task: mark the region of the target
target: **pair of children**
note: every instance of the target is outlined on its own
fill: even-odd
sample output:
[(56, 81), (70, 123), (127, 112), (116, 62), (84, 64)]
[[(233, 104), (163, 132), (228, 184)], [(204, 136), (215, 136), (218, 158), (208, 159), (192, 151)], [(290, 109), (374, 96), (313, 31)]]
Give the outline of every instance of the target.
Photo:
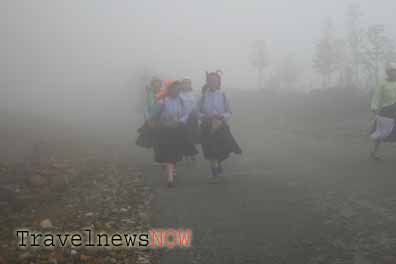
[[(223, 172), (222, 162), (229, 157), (230, 153), (235, 153), (240, 154), (241, 150), (232, 135), (229, 128), (228, 123), (231, 116), (231, 112), (228, 101), (224, 93), (221, 89), (221, 75), (217, 72), (207, 73), (207, 81), (202, 91), (202, 95), (196, 104), (192, 91), (190, 78), (186, 78), (181, 82), (177, 81), (169, 83), (163, 92), (157, 97), (156, 104), (157, 110), (150, 117), (148, 123), (149, 131), (152, 136), (155, 161), (164, 165), (166, 169), (168, 177), (168, 187), (174, 186), (174, 180), (176, 173), (176, 163), (180, 161), (184, 156), (192, 157), (198, 154), (194, 144), (201, 143), (205, 159), (210, 160), (211, 172), (211, 182), (218, 182)], [(144, 132), (140, 131), (140, 137), (143, 137)], [(200, 120), (200, 126), (197, 124)]]

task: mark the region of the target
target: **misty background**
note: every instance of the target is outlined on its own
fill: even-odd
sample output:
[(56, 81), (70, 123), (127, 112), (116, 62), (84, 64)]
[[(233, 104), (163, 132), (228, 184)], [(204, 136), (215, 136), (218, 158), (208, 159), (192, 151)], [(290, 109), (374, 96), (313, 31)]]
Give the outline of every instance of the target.
[[(46, 125), (64, 131), (63, 127), (74, 128), (75, 134), (85, 130), (91, 137), (102, 135), (133, 144), (136, 128), (143, 117), (137, 108), (145, 82), (153, 75), (166, 79), (175, 79), (190, 75), (195, 90), (199, 90), (204, 82), (204, 71), (220, 69), (224, 72), (224, 88), (232, 90), (257, 90), (257, 68), (251, 63), (252, 46), (257, 40), (265, 42), (265, 65), (262, 90), (274, 90), (270, 80), (279, 67), (291, 64), (292, 57), (295, 72), (290, 90), (304, 92), (323, 88), (323, 79), (314, 68), (312, 63), (316, 45), (322, 36), (324, 20), (331, 18), (336, 38), (344, 39), (346, 32), (348, 1), (316, 1), (312, 0), (296, 1), (155, 1), (52, 1), (48, 0), (26, 1), (2, 0), (0, 4), (0, 101), (2, 117), (3, 148), (13, 142), (12, 149), (36, 138), (49, 139), (41, 133), (33, 137), (33, 126), (45, 130)], [(373, 24), (382, 24), (388, 37), (394, 38), (396, 31), (394, 19), (395, 3), (388, 1), (367, 1), (359, 1), (359, 7), (362, 12), (359, 26), (366, 28)], [(6, 147), (8, 153), (14, 151)]]
[[(369, 134), (374, 118), (370, 110), (371, 92), (383, 81), (385, 64), (396, 60), (396, 1), (382, 0), (237, 0), (143, 0), (0, 0), (0, 175), (0, 263), (132, 263), (156, 263), (156, 257), (163, 263), (349, 263), (396, 263), (396, 202), (395, 185), (396, 145), (386, 144), (381, 149), (382, 161), (373, 161), (368, 157), (372, 144)], [(243, 152), (224, 162), (224, 184), (208, 186), (209, 167), (200, 153), (196, 162), (181, 162), (177, 169), (176, 189), (168, 190), (160, 166), (153, 166), (153, 152), (136, 146), (137, 129), (143, 124), (144, 89), (154, 75), (162, 79), (179, 79), (189, 75), (198, 94), (205, 81), (205, 71), (223, 71), (223, 84), (233, 112), (230, 127)], [(135, 231), (153, 227), (184, 227), (193, 229), (193, 248), (153, 253), (151, 259), (147, 250), (86, 250), (77, 248), (61, 250), (21, 250), (15, 246), (14, 231), (23, 227), (27, 230), (74, 231), (87, 227), (113, 234), (122, 230)]]

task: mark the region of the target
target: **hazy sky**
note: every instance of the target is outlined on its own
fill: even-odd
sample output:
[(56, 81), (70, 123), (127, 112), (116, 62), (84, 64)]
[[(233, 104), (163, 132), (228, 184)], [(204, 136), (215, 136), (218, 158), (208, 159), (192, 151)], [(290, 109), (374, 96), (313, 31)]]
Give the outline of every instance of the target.
[[(79, 92), (83, 95), (95, 91), (125, 86), (135, 73), (144, 68), (154, 69), (164, 78), (179, 78), (187, 75), (192, 77), (198, 89), (202, 84), (205, 70), (223, 69), (226, 85), (241, 88), (253, 88), (255, 81), (255, 70), (250, 65), (248, 59), (249, 48), (254, 40), (263, 39), (267, 41), (270, 55), (273, 60), (289, 52), (295, 53), (306, 65), (306, 71), (310, 71), (311, 56), (314, 43), (319, 37), (322, 19), (331, 15), (341, 34), (345, 23), (345, 14), (348, 1), (336, 0), (202, 0), (198, 1), (178, 0), (149, 1), (125, 0), (66, 0), (0, 0), (0, 28), (1, 32), (0, 55), (1, 85), (8, 88), (8, 93), (16, 92), (10, 88), (18, 87), (22, 91), (37, 89), (58, 94)], [(364, 13), (365, 24), (384, 23), (389, 31), (396, 32), (396, 22), (395, 17), (396, 1), (382, 0), (365, 0), (359, 2)]]

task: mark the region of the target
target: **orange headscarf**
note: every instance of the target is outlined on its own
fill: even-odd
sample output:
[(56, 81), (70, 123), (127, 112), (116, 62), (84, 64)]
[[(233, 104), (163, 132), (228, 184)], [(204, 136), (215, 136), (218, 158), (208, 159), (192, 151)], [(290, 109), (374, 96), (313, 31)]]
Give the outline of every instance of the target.
[(164, 82), (163, 80), (164, 87), (165, 88), (163, 88), (158, 92), (156, 96), (156, 100), (158, 101), (167, 96), (168, 94), (168, 90), (171, 85), (174, 84), (175, 81), (173, 80), (165, 80)]

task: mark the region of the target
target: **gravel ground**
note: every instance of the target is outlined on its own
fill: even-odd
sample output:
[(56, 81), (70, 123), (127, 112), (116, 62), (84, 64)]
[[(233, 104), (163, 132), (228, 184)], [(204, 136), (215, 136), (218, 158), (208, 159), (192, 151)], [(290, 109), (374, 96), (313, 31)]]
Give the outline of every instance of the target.
[(191, 228), (193, 232), (192, 248), (185, 250), (163, 250), (159, 252), (160, 262), (166, 264), (189, 263), (299, 263), (306, 264), (329, 263), (396, 263), (396, 179), (395, 175), (396, 149), (391, 145), (387, 145), (384, 152), (385, 160), (378, 162), (371, 161), (367, 158), (368, 142), (365, 136), (352, 140), (340, 136), (337, 140), (322, 138), (314, 138), (301, 134), (293, 133), (289, 136), (284, 132), (282, 142), (270, 140), (277, 131), (269, 131), (261, 137), (264, 141), (249, 146), (249, 151), (243, 157), (233, 158), (226, 162), (226, 178), (222, 184), (211, 185), (207, 183), (208, 171), (206, 162), (199, 161), (191, 165), (184, 164), (179, 167), (175, 189), (167, 189), (159, 169), (148, 166), (143, 168), (156, 195), (156, 212), (155, 225), (162, 227), (182, 227)]
[[(23, 250), (18, 248), (14, 230), (23, 229), (44, 233), (81, 232), (87, 228), (95, 232), (104, 232), (111, 234), (118, 232), (138, 232), (148, 230), (149, 224), (152, 196), (151, 189), (145, 185), (141, 172), (132, 164), (117, 161), (101, 160), (93, 158), (88, 158), (77, 162), (48, 160), (39, 164), (3, 164), (1, 168), (2, 180), (1, 191), (3, 198), (1, 203), (3, 212), (0, 219), (0, 263), (52, 263), (151, 263), (156, 260), (148, 250), (119, 250), (80, 248), (33, 249), (31, 248)], [(25, 168), (23, 172), (18, 174), (21, 168)]]

